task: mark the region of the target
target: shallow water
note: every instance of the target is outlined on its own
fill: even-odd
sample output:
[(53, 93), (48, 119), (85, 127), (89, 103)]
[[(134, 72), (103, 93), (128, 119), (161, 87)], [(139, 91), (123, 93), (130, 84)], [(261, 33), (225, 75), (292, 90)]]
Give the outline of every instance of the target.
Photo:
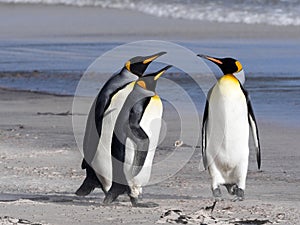
[[(212, 41), (187, 42), (179, 44), (195, 52), (219, 57), (226, 56), (231, 56), (240, 60), (244, 66), (247, 79), (245, 86), (250, 93), (253, 104), (257, 117), (273, 121), (278, 121), (290, 125), (299, 126), (300, 116), (300, 71), (299, 58), (300, 46), (298, 42), (272, 41), (248, 40), (240, 41)], [(78, 83), (83, 73), (96, 58), (122, 43), (48, 43), (42, 42), (38, 43), (24, 42), (0, 42), (0, 87), (11, 88), (22, 90), (45, 92), (61, 95), (74, 95)], [(177, 82), (197, 103), (197, 107), (199, 111), (203, 110), (205, 100), (205, 96), (201, 90), (189, 79), (185, 76), (177, 76), (180, 71), (173, 69), (167, 78)], [(170, 89), (164, 92), (162, 97), (168, 100), (176, 101), (178, 94), (175, 89)], [(207, 63), (218, 78), (221, 74), (219, 69), (211, 63)], [(102, 84), (95, 83), (90, 83), (99, 90)], [(150, 70), (158, 68), (161, 64), (155, 64)], [(104, 80), (109, 76), (110, 75), (104, 75)], [(122, 67), (121, 63), (118, 67)]]

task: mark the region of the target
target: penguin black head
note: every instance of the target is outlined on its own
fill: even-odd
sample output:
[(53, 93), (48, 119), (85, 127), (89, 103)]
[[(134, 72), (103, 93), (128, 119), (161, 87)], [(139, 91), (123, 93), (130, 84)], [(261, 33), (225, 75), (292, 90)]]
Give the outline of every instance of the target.
[(161, 52), (148, 56), (137, 56), (133, 58), (132, 58), (126, 62), (124, 67), (129, 71), (138, 76), (141, 77), (151, 62), (162, 55), (166, 54), (166, 52)]
[(232, 74), (240, 72), (243, 68), (241, 63), (237, 60), (233, 58), (219, 58), (211, 57), (206, 55), (202, 55), (198, 54), (197, 56), (204, 58), (211, 61), (217, 65), (219, 66), (219, 67), (222, 71), (224, 75), (228, 74)]
[(172, 67), (172, 65), (169, 65), (156, 72), (149, 74), (146, 75), (138, 79), (137, 84), (138, 85), (142, 87), (147, 90), (149, 90), (153, 92), (155, 92), (157, 81), (161, 75), (163, 75), (168, 69)]
[(206, 59), (209, 60), (217, 65), (222, 71), (224, 75), (232, 74), (233, 75), (239, 80), (240, 84), (242, 84), (243, 85), (245, 81), (245, 76), (242, 65), (239, 61), (233, 58), (217, 58), (205, 55), (202, 55), (200, 54), (196, 56), (198, 56)]

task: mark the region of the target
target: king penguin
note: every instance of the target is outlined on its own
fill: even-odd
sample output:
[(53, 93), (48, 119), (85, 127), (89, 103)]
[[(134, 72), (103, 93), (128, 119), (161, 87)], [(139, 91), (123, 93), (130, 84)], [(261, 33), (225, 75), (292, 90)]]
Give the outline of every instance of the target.
[(152, 202), (144, 203), (138, 202), (138, 197), (142, 190), (142, 186), (146, 185), (149, 181), (152, 167), (153, 158), (158, 144), (161, 126), (161, 121), (163, 110), (163, 106), (160, 98), (155, 91), (157, 81), (162, 74), (172, 66), (167, 66), (159, 71), (142, 77), (138, 81), (134, 82), (134, 86), (132, 91), (128, 96), (124, 104), (119, 106), (121, 109), (116, 121), (111, 141), (108, 145), (111, 149), (113, 174), (112, 172), (112, 183), (103, 203), (108, 204), (114, 201), (121, 194), (125, 193), (129, 195), (133, 207), (154, 207), (158, 205)]
[(132, 89), (133, 85), (127, 85), (134, 81), (135, 81), (144, 74), (145, 71), (152, 61), (167, 53), (165, 52), (160, 52), (155, 54), (147, 56), (137, 56), (130, 59), (126, 62), (124, 66), (120, 71), (121, 72), (115, 74), (106, 82), (93, 103), (88, 116), (84, 138), (83, 144), (83, 148), (84, 158), (81, 165), (82, 169), (86, 169), (86, 177), (82, 184), (76, 192), (76, 195), (85, 196), (92, 192), (96, 187), (100, 187), (104, 192), (106, 191), (97, 176), (91, 165), (96, 153), (99, 146), (99, 140), (101, 136), (103, 128), (102, 126), (103, 122), (103, 117), (109, 106), (114, 95), (122, 93), (121, 94), (125, 100)]
[[(242, 65), (238, 60), (231, 58), (217, 58), (204, 55), (197, 55), (211, 61), (217, 65), (222, 70), (223, 75), (209, 91), (204, 112), (202, 127), (202, 151), (204, 167), (208, 170), (212, 180), (211, 183), (212, 192), (216, 200), (221, 199), (221, 194), (220, 185), (224, 185), (230, 194), (235, 196), (233, 201), (240, 201), (244, 199), (244, 193), (246, 185), (246, 179), (248, 167), (249, 149), (249, 124), (251, 126), (256, 152), (258, 168), (260, 170), (261, 162), (261, 155), (260, 144), (257, 125), (250, 99), (248, 94), (236, 75), (244, 74)], [(244, 82), (244, 77), (241, 82)]]

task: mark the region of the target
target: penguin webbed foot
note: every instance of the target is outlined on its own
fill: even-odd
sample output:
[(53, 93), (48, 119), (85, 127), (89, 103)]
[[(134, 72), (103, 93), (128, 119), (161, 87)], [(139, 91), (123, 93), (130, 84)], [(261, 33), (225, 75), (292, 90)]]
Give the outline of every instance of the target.
[(95, 188), (96, 186), (92, 183), (86, 178), (83, 183), (78, 189), (75, 193), (77, 196), (86, 196), (92, 192)]
[(224, 184), (224, 186), (225, 186), (227, 190), (230, 195), (235, 195), (236, 189), (238, 188), (236, 184)]
[(138, 202), (138, 198), (135, 198), (130, 196), (130, 200), (132, 205), (132, 207), (149, 208), (151, 208), (158, 207), (159, 205), (159, 204), (152, 202), (142, 202), (144, 203)]
[(107, 193), (103, 201), (103, 204), (108, 205), (115, 201), (117, 198), (119, 196), (112, 193)]
[(87, 164), (85, 160), (83, 160), (82, 164), (82, 168), (85, 169), (86, 169), (86, 177), (82, 184), (77, 190), (75, 193), (78, 196), (85, 196), (89, 194), (96, 188), (102, 188), (102, 186), (99, 180), (98, 179), (96, 174), (92, 168)]
[(215, 201), (221, 201), (222, 199), (222, 195), (220, 187), (218, 187), (212, 190), (213, 194), (213, 196), (215, 199)]
[(86, 177), (82, 184), (77, 190), (75, 193), (77, 196), (84, 196), (88, 195), (96, 188), (102, 188), (100, 183), (99, 181), (88, 176), (89, 177)]
[(243, 201), (244, 199), (244, 190), (240, 188), (237, 186), (236, 187), (234, 190), (234, 194), (235, 196), (232, 201), (234, 202), (239, 201)]

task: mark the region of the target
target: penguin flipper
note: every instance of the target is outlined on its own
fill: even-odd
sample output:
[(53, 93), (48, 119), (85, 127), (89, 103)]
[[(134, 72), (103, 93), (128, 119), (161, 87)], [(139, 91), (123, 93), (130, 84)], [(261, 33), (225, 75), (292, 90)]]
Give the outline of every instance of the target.
[(207, 138), (207, 124), (209, 109), (209, 100), (212, 90), (211, 88), (208, 93), (206, 103), (204, 112), (203, 116), (202, 127), (202, 154), (203, 162), (205, 170), (209, 169), (208, 168), (208, 165), (206, 152)]
[(145, 98), (138, 102), (134, 105), (130, 112), (129, 121), (129, 125), (130, 131), (128, 137), (136, 144), (136, 148), (135, 150), (132, 171), (132, 175), (135, 176), (139, 173), (143, 166), (145, 162), (148, 153), (149, 145), (149, 137), (140, 125), (140, 122), (142, 118), (145, 108), (148, 104), (151, 98)]
[(258, 169), (260, 169), (261, 165), (261, 152), (259, 135), (258, 130), (257, 124), (254, 113), (252, 105), (250, 99), (250, 97), (247, 91), (241, 86), (241, 87), (246, 98), (248, 111), (248, 118), (249, 124), (251, 128), (256, 151), (256, 155), (257, 159)]
[(83, 148), (84, 158), (82, 162), (81, 168), (87, 170), (86, 177), (79, 189), (76, 192), (77, 195), (83, 196), (87, 195), (94, 190), (95, 187), (101, 187), (104, 192), (105, 192), (93, 169), (90, 165), (95, 155), (99, 142), (100, 134), (101, 136), (102, 123), (104, 111), (108, 104), (108, 99), (106, 95), (104, 95), (103, 91), (100, 91), (93, 103), (90, 109), (87, 119), (84, 137), (83, 142)]
[[(250, 102), (248, 105), (249, 114), (248, 116), (249, 118), (249, 122), (252, 130), (252, 134), (254, 141), (255, 145), (256, 153), (258, 168), (259, 170), (261, 166), (261, 154), (260, 141), (258, 131), (257, 125), (252, 109)], [(251, 114), (249, 109), (250, 108), (251, 108), (252, 113)], [(249, 104), (251, 106), (249, 107)]]
[(117, 92), (125, 87), (130, 81), (122, 83), (118, 80), (119, 74), (114, 74), (104, 85), (101, 90), (96, 97), (92, 104), (88, 115), (83, 142), (84, 159), (90, 164), (94, 158), (99, 142), (102, 132), (102, 128), (103, 118), (113, 111), (105, 112), (110, 104), (112, 98)]
[(91, 163), (95, 155), (98, 146), (102, 128), (102, 122), (104, 115), (104, 111), (108, 102), (107, 98), (103, 98), (102, 96), (102, 92), (100, 92), (97, 97), (94, 101), (90, 109), (87, 120), (83, 142), (83, 148), (84, 158), (82, 162), (82, 169), (86, 169), (86, 165)]
[(83, 146), (84, 150), (89, 151), (96, 151), (98, 144), (99, 139), (101, 135), (102, 125), (105, 110), (107, 107), (111, 97), (110, 95), (114, 92), (104, 87), (109, 85), (107, 83), (100, 92), (99, 92), (90, 109), (88, 116), (83, 143)]
[(206, 135), (207, 133), (206, 131), (207, 127), (208, 111), (209, 104), (207, 100), (206, 103), (203, 117), (202, 126), (202, 154), (203, 162), (205, 170), (209, 169), (208, 168), (207, 162), (206, 149), (206, 143), (207, 139)]
[(87, 119), (84, 137), (83, 142), (83, 147), (84, 159), (85, 159), (87, 163), (91, 163), (92, 160), (96, 152), (99, 140), (99, 134), (97, 131), (97, 129), (95, 121), (95, 114), (96, 100), (95, 100), (92, 105)]

